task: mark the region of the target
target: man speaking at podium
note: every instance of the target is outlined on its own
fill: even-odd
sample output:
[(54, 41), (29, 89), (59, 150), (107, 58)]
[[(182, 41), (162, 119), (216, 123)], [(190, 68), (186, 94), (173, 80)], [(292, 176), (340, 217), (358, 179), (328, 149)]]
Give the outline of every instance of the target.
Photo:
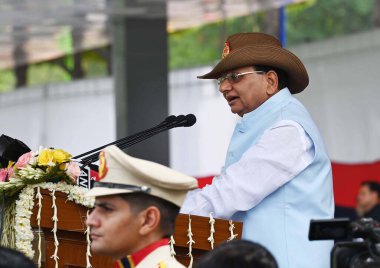
[(197, 179), (182, 174), (164, 166), (148, 161), (131, 157), (123, 152), (115, 146), (108, 146), (100, 153), (99, 177), (101, 181), (95, 183), (93, 188), (86, 195), (96, 197), (94, 209), (88, 217), (86, 223), (90, 227), (92, 240), (91, 247), (92, 251), (98, 254), (109, 256), (116, 260), (115, 267), (120, 268), (151, 268), (155, 267), (162, 268), (171, 268), (184, 267), (171, 256), (169, 242), (169, 238), (174, 232), (176, 216), (188, 190), (197, 188)]
[(235, 127), (229, 146), (224, 166), (219, 176), (215, 177), (212, 184), (202, 189), (189, 192), (180, 212), (206, 216), (212, 211), (216, 217), (243, 221), (243, 238), (261, 243), (273, 253), (281, 268), (325, 268), (330, 266), (329, 259), (332, 242), (308, 242), (308, 228), (311, 219), (333, 218), (334, 203), (333, 199), (331, 165), (319, 132), (306, 109), (292, 94), (299, 93), (305, 89), (309, 82), (307, 71), (298, 57), (282, 47), (277, 38), (261, 33), (243, 33), (230, 36), (225, 43), (222, 59), (210, 72), (198, 78), (205, 79), (217, 79), (220, 91), (226, 100), (232, 112), (243, 118)]

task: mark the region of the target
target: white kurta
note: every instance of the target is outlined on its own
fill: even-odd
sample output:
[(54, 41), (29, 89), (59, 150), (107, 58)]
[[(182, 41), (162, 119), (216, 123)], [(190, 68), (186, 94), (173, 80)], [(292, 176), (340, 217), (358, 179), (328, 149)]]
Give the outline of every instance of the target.
[(223, 169), (220, 175), (214, 178), (212, 185), (208, 185), (202, 189), (194, 190), (189, 192), (181, 208), (181, 213), (203, 216), (208, 216), (210, 212), (213, 212), (215, 217), (229, 219), (238, 211), (246, 211), (256, 206), (267, 196), (288, 182), (307, 167), (313, 161), (314, 151), (314, 146), (311, 139), (304, 130), (297, 122), (289, 120), (282, 120), (271, 127), (263, 134), (259, 142), (247, 150), (238, 161), (230, 165), (227, 169)]

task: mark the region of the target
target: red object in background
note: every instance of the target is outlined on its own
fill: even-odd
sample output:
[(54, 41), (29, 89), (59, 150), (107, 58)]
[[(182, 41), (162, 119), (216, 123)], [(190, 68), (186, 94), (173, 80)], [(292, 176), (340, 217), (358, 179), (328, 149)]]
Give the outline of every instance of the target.
[[(378, 181), (380, 184), (380, 161), (372, 163), (360, 164), (352, 164), (332, 163), (333, 177), (334, 190), (335, 204), (338, 206), (351, 207), (355, 207), (356, 198), (360, 185), (363, 181), (370, 180)], [(212, 183), (213, 176), (209, 176), (198, 178), (198, 184), (199, 188), (203, 188), (206, 185)]]
[(372, 163), (358, 164), (352, 164), (332, 163), (333, 175), (334, 188), (335, 204), (340, 206), (351, 207), (355, 207), (356, 198), (360, 185), (363, 181), (370, 180), (376, 181), (380, 183), (380, 161)]

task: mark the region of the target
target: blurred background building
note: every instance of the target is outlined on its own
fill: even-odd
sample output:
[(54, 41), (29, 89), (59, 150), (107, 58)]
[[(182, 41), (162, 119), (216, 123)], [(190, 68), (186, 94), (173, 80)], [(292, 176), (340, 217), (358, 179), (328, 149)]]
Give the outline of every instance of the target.
[(357, 190), (362, 180), (380, 180), (380, 77), (377, 64), (380, 60), (380, 0), (309, 0), (301, 1), (271, 0), (169, 0), (165, 1), (139, 0), (82, 0), (60, 1), (34, 0), (0, 0), (0, 132), (23, 141), (34, 150), (41, 145), (64, 149), (75, 155), (157, 124), (168, 115), (194, 113), (197, 117), (197, 124), (190, 128), (173, 129), (131, 149), (130, 154), (169, 164), (174, 168), (201, 178), (208, 178), (219, 173), (233, 128), (238, 117), (231, 114), (214, 81), (197, 80), (196, 76), (207, 72), (220, 57), (226, 36), (237, 32), (260, 31), (276, 35), (286, 46), (303, 60), (309, 72), (310, 84), (307, 90), (297, 96), (310, 111), (324, 137), (333, 165), (334, 187), (336, 202), (338, 206), (353, 207)]

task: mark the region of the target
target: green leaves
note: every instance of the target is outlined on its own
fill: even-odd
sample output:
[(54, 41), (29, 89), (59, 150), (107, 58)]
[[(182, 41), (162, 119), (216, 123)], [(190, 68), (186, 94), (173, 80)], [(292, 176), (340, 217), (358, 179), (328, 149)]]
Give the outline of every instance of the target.
[[(342, 35), (371, 29), (373, 26), (372, 16), (374, 4), (374, 0), (308, 0), (300, 4), (291, 5), (286, 8), (287, 22), (287, 39), (290, 46), (295, 44), (320, 40)], [(221, 22), (205, 25), (201, 27), (176, 32), (169, 34), (169, 55), (170, 69), (174, 69), (192, 67), (200, 65), (212, 64), (220, 59), (225, 38), (231, 34), (240, 32), (263, 31), (265, 28), (265, 13), (257, 13), (252, 15), (226, 20), (225, 22)]]

